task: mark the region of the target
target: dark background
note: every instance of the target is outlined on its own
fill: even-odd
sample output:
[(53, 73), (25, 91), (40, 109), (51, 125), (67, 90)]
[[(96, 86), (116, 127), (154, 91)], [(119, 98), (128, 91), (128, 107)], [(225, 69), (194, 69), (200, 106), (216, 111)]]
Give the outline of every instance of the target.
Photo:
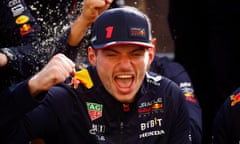
[(202, 108), (203, 122), (203, 144), (210, 144), (212, 123), (216, 113), (225, 100), (240, 84), (240, 69), (240, 58), (238, 52), (240, 48), (240, 24), (239, 20), (240, 12), (239, 2), (235, 1), (219, 0), (198, 1), (182, 0), (151, 0), (147, 1), (141, 0), (125, 0), (126, 4), (140, 8), (149, 15), (152, 21), (153, 29), (153, 34), (158, 40), (158, 52), (164, 54), (172, 53), (174, 60), (182, 64), (188, 71), (192, 79), (196, 95)]

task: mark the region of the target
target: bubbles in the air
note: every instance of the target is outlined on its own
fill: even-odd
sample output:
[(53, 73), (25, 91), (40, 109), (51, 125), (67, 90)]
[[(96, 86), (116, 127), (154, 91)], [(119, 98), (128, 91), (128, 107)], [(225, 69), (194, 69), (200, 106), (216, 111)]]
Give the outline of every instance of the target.
[[(40, 1), (30, 1), (29, 8), (30, 8), (32, 13), (41, 26), (41, 32), (39, 33), (39, 37), (37, 41), (33, 43), (34, 47), (32, 48), (34, 48), (32, 56), (35, 60), (36, 58), (40, 64), (40, 65), (35, 67), (38, 69), (47, 63), (48, 61), (57, 50), (61, 49), (61, 45), (58, 43), (59, 39), (70, 27), (73, 22), (80, 14), (82, 10), (82, 8), (83, 2), (75, 1), (76, 3), (72, 4), (73, 1), (68, 1), (58, 0), (61, 2), (56, 3), (56, 4), (50, 1), (48, 3)], [(88, 32), (82, 41), (77, 49), (78, 50), (77, 57), (74, 59), (76, 63), (80, 63), (87, 62), (87, 48), (89, 44), (89, 39), (88, 37), (90, 33), (90, 31), (88, 31)]]

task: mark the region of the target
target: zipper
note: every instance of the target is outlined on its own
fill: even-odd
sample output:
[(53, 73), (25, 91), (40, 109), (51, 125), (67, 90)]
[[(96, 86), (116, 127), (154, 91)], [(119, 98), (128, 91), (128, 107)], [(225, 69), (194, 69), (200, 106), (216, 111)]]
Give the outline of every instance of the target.
[(120, 144), (124, 143), (123, 142), (124, 136), (124, 122), (122, 121), (120, 121)]

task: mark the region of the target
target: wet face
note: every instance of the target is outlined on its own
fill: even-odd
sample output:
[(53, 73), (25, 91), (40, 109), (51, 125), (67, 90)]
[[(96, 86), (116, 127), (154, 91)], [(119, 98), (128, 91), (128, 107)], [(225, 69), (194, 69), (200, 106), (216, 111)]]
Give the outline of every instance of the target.
[(132, 102), (135, 98), (135, 96), (141, 85), (148, 67), (153, 59), (153, 52), (152, 48), (146, 48), (134, 45), (118, 45), (95, 51), (89, 47), (89, 59), (92, 64), (95, 65), (99, 76), (103, 84), (106, 89), (113, 97), (119, 101), (124, 103), (128, 103)]

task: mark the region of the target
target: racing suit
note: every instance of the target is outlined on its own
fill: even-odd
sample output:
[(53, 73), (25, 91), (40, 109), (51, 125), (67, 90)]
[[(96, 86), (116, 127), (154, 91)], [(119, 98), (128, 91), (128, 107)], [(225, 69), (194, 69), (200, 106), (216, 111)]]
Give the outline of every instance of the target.
[[(148, 143), (153, 144), (190, 144), (188, 135), (189, 133), (189, 117), (188, 112), (182, 91), (174, 82), (164, 77), (151, 73), (147, 73), (142, 85), (136, 96), (136, 100), (132, 103), (126, 104), (121, 103), (114, 99), (105, 89), (100, 80), (94, 67), (89, 67), (78, 72), (79, 76), (72, 79), (68, 85), (64, 84), (56, 86), (49, 90), (47, 94), (38, 106), (29, 112), (29, 108), (38, 104), (37, 100), (30, 97), (28, 93), (22, 93), (17, 97), (21, 97), (25, 101), (18, 102), (19, 107), (16, 113), (9, 113), (8, 117), (12, 118), (0, 128), (0, 131), (4, 131), (6, 143), (26, 143), (31, 139), (37, 137), (44, 138), (46, 143), (69, 144), (88, 144), (93, 143), (110, 144), (127, 144), (132, 143), (144, 144)], [(22, 107), (27, 109), (22, 110)], [(74, 85), (68, 86), (72, 83)]]
[(35, 60), (30, 53), (31, 53), (32, 49), (32, 42), (36, 41), (37, 37), (37, 34), (40, 30), (40, 28), (36, 21), (31, 14), (27, 8), (25, 2), (22, 0), (0, 0), (0, 15), (1, 19), (0, 24), (0, 52), (6, 55), (8, 59), (8, 62), (6, 66), (0, 68), (0, 92), (7, 87), (19, 82), (24, 79), (28, 76), (35, 72)]
[(236, 144), (240, 143), (240, 123), (239, 125), (240, 117), (239, 113), (240, 105), (239, 101), (240, 95), (240, 87), (239, 87), (226, 99), (224, 103), (220, 108), (216, 115), (213, 126), (213, 138), (213, 144)]
[(177, 83), (177, 84), (182, 90), (184, 94), (187, 103), (187, 107), (189, 112), (191, 129), (192, 144), (201, 144), (202, 142), (202, 111), (200, 106), (196, 97), (195, 98), (194, 89), (191, 80), (187, 72), (182, 65), (169, 59), (168, 57), (163, 57), (155, 56), (154, 60), (151, 65), (150, 70), (151, 71), (157, 73), (166, 77), (172, 80)]

